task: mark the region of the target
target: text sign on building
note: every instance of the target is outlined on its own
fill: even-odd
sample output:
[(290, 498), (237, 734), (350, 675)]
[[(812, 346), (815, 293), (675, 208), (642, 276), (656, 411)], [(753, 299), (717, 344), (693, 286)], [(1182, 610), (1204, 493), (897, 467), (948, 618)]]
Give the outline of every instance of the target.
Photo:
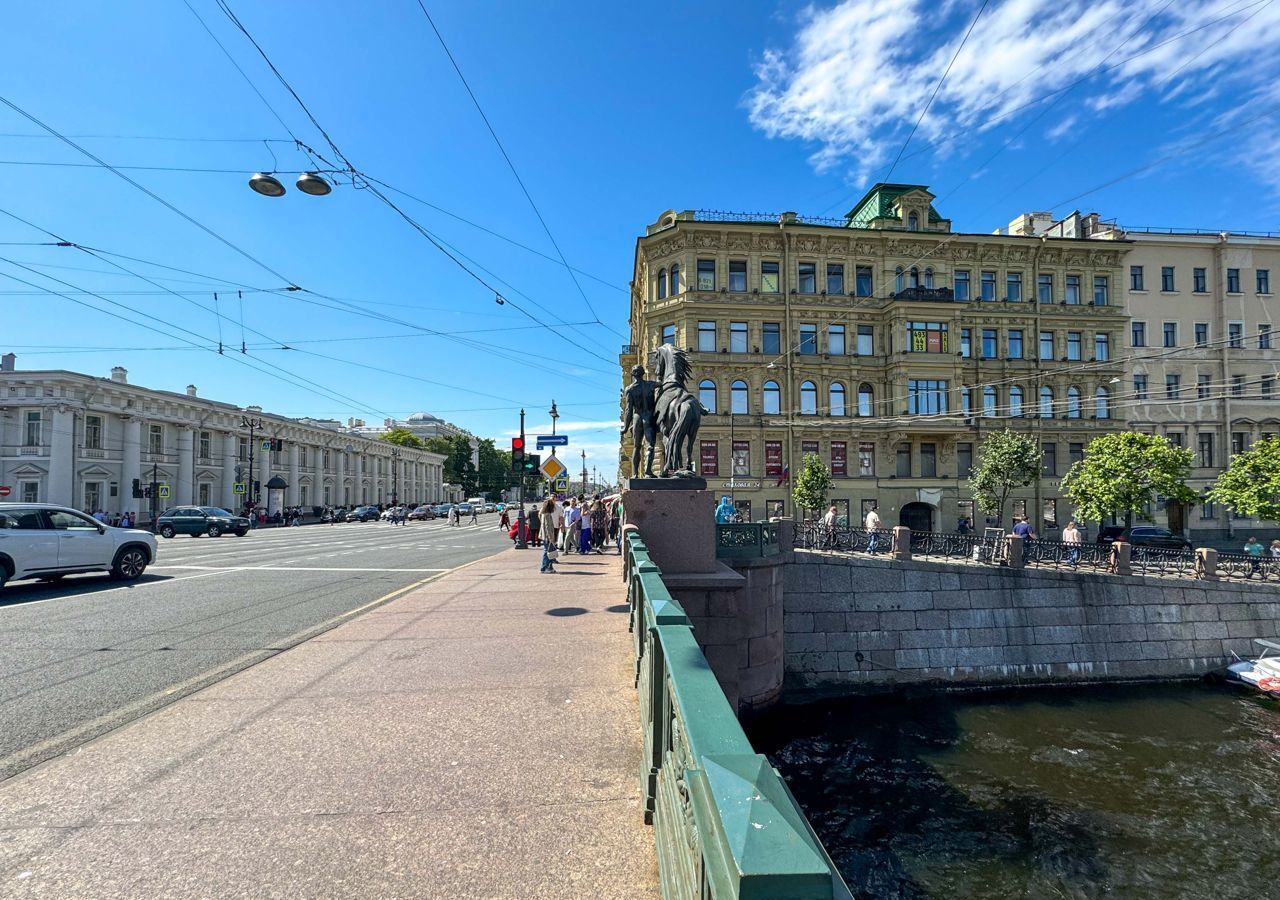
[(549, 480), (553, 481), (563, 474), (567, 473), (567, 468), (554, 456), (549, 456), (542, 464), (540, 468), (544, 476)]
[(761, 482), (752, 480), (735, 479), (723, 482), (723, 489), (732, 490), (754, 490), (761, 488)]
[(237, 482), (233, 484), (233, 494), (243, 494), (247, 493), (246, 487), (246, 483), (242, 482)]
[(546, 447), (560, 447), (567, 446), (569, 442), (568, 435), (538, 435), (536, 438), (536, 449), (542, 449)]

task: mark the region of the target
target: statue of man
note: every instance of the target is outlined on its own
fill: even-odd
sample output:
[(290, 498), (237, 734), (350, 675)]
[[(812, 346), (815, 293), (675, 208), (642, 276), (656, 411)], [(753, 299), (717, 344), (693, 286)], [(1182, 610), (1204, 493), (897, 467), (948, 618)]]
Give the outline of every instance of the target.
[(632, 477), (639, 477), (640, 463), (643, 441), (648, 441), (648, 452), (644, 472), (647, 477), (655, 477), (653, 473), (654, 450), (656, 439), (655, 416), (655, 382), (644, 379), (645, 370), (643, 366), (637, 365), (632, 368), (633, 383), (625, 389), (626, 405), (623, 416), (622, 434), (631, 433), (633, 440), (631, 463)]

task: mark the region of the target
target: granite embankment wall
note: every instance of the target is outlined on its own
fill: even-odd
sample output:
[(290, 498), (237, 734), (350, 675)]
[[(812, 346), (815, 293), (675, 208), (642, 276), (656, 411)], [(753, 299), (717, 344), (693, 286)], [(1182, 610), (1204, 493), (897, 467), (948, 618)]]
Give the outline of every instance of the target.
[(784, 572), (784, 648), (787, 691), (817, 691), (855, 686), (955, 683), (991, 684), (1193, 677), (1210, 672), (1231, 661), (1231, 653), (1252, 654), (1252, 638), (1275, 638), (1280, 632), (1280, 587), (1234, 582), (1182, 580), (888, 560), (796, 549)]

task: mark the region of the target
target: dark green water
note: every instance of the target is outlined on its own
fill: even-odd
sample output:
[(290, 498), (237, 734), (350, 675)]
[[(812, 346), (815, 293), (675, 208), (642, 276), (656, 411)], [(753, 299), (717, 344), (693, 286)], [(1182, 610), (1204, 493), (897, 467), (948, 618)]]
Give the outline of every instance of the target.
[(858, 898), (1166, 898), (1270, 898), (1280, 895), (1280, 704), (1222, 687), (1188, 684), (991, 695), (847, 700), (786, 708), (751, 727), (756, 747), (781, 771)]

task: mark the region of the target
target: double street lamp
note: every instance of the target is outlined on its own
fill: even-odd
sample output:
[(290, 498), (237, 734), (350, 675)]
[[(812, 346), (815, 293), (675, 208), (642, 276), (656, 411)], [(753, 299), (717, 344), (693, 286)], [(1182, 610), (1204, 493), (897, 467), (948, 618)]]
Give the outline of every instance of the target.
[[(252, 175), (248, 183), (250, 188), (261, 195), (274, 198), (283, 196), (286, 192), (284, 184), (271, 172), (257, 172)], [(331, 193), (332, 187), (326, 179), (318, 172), (301, 172), (295, 183), (298, 190), (313, 196), (323, 196)]]
[(249, 430), (249, 474), (247, 492), (250, 502), (255, 510), (258, 504), (257, 485), (255, 478), (255, 445), (254, 436), (256, 431), (261, 431), (263, 424), (260, 417), (241, 416), (241, 427)]

